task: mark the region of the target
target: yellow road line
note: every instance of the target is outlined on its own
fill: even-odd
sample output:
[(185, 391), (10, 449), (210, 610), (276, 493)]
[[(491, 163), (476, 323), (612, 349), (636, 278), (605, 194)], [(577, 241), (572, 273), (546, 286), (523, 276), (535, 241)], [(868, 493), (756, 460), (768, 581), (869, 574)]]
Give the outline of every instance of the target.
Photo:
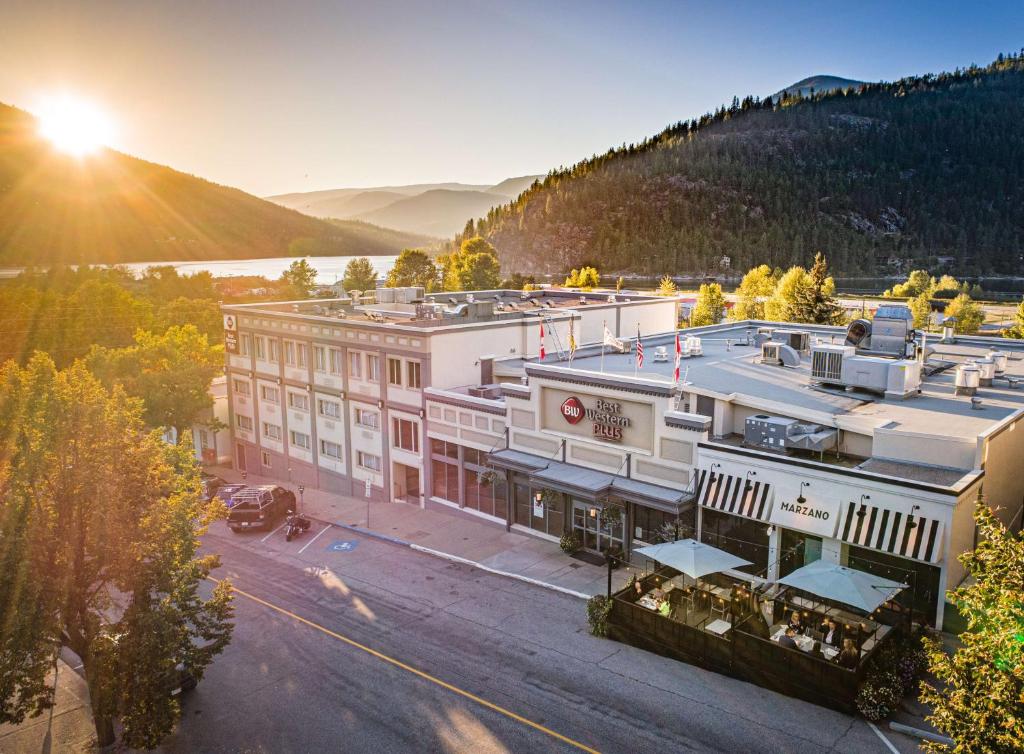
[[(232, 586), (232, 591), (250, 600), (295, 620), (374, 657), (472, 701), (480, 705), (590, 754), (600, 754), (597, 750), (535, 722), (420, 670), (329, 629), (321, 625), (236, 587)], [(220, 579), (208, 576), (209, 580), (220, 584)]]

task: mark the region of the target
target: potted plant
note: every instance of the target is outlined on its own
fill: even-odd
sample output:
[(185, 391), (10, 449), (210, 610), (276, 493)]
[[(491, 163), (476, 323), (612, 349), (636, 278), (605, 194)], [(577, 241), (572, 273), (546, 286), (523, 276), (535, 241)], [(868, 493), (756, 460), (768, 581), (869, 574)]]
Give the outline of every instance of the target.
[(570, 555), (574, 554), (582, 548), (582, 544), (578, 536), (572, 531), (562, 535), (560, 541), (560, 548), (566, 553)]

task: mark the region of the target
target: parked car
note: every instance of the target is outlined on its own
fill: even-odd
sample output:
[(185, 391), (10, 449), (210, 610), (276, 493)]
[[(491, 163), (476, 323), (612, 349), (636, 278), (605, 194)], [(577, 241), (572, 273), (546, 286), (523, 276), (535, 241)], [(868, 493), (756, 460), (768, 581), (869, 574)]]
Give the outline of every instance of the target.
[(279, 486), (269, 485), (260, 485), (246, 488), (232, 495), (232, 505), (227, 518), (227, 524), (232, 531), (237, 532), (252, 529), (265, 529), (271, 527), (274, 522), (283, 517), (291, 510), (295, 510), (295, 497), (294, 493)]
[(203, 499), (208, 501), (211, 500), (220, 488), (227, 484), (225, 480), (217, 476), (203, 472), (201, 478), (202, 491)]
[(214, 496), (219, 499), (230, 509), (234, 504), (234, 495), (248, 487), (244, 484), (236, 484), (226, 484), (218, 489)]

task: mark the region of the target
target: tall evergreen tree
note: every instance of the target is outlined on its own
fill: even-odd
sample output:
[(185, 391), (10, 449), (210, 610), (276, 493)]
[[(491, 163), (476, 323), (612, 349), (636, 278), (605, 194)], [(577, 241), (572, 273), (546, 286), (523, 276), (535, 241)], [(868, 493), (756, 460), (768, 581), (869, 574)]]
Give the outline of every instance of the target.
[(808, 284), (797, 292), (791, 311), (791, 321), (825, 325), (837, 325), (842, 323), (844, 314), (834, 296), (835, 287), (834, 282), (828, 274), (828, 266), (824, 256), (820, 252), (815, 255), (814, 263), (808, 273)]

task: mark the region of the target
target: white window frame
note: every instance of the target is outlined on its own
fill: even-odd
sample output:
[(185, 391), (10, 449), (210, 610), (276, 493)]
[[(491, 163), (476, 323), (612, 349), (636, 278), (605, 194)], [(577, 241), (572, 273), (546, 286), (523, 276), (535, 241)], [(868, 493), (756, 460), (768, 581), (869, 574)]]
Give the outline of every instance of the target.
[(248, 333), (243, 333), (239, 335), (239, 353), (243, 356), (249, 356), (252, 350), (251, 341), (252, 343), (252, 336)]
[(361, 450), (357, 452), (357, 465), (361, 468), (377, 473), (382, 473), (382, 458), (379, 456)]
[[(322, 398), (317, 398), (318, 415), (329, 419), (340, 420), (343, 418), (343, 414), (341, 402)], [(330, 411), (324, 411), (326, 406), (330, 406), (335, 407)]]
[(340, 348), (328, 348), (328, 369), (330, 374), (337, 375), (341, 375), (343, 366), (342, 352)]
[(327, 373), (327, 364), (326, 347), (321, 345), (313, 345), (314, 357), (315, 371), (322, 373)]
[[(335, 460), (342, 460), (343, 456), (343, 449), (340, 443), (338, 443), (324, 439), (320, 439), (320, 454), (325, 457)], [(336, 455), (334, 452), (330, 452), (332, 448), (336, 448), (337, 450)]]
[(418, 361), (406, 361), (406, 388), (416, 390), (421, 389), (421, 363)]
[(367, 353), (367, 359), (366, 380), (370, 382), (380, 382), (380, 356), (377, 354)]
[(267, 361), (273, 363), (280, 363), (281, 358), (280, 347), (280, 343), (277, 338), (272, 337), (268, 339), (268, 356)]
[[(288, 406), (293, 409), (305, 412), (309, 412), (309, 397), (304, 393), (288, 390)], [(297, 406), (296, 400), (300, 402)]]
[(246, 380), (238, 378), (233, 378), (232, 381), (233, 393), (247, 396), (251, 395), (251, 384)]
[[(420, 431), (419, 422), (410, 419), (394, 416), (392, 419), (392, 447), (398, 449), (413, 453), (419, 453), (420, 443), (419, 444)], [(412, 428), (412, 432), (410, 436), (412, 440), (412, 447), (407, 447), (402, 444), (402, 436), (403, 424), (409, 424)]]
[(280, 401), (279, 388), (267, 385), (260, 385), (260, 397), (262, 401), (274, 404), (279, 404)]
[(401, 359), (393, 357), (388, 357), (387, 361), (388, 371), (388, 384), (397, 387), (403, 387), (403, 363)]
[(263, 450), (261, 452), (261, 465), (266, 468), (270, 468), (272, 465), (272, 457), (269, 451)]
[(355, 407), (355, 423), (359, 426), (367, 429), (380, 430), (380, 413), (371, 409)]
[(251, 432), (253, 429), (253, 418), (243, 414), (236, 414), (235, 416), (238, 429)]
[(289, 439), (292, 446), (308, 451), (312, 449), (311, 438), (309, 434), (299, 432), (295, 430), (291, 430)]
[(282, 439), (281, 434), (281, 426), (266, 422), (262, 422), (263, 437), (273, 441), (279, 441)]
[(350, 379), (362, 380), (363, 368), (362, 370), (363, 360), (363, 354), (358, 351), (350, 351), (348, 352), (349, 360), (349, 375)]
[(266, 337), (258, 335), (253, 338), (255, 350), (255, 356), (257, 360), (266, 360)]

